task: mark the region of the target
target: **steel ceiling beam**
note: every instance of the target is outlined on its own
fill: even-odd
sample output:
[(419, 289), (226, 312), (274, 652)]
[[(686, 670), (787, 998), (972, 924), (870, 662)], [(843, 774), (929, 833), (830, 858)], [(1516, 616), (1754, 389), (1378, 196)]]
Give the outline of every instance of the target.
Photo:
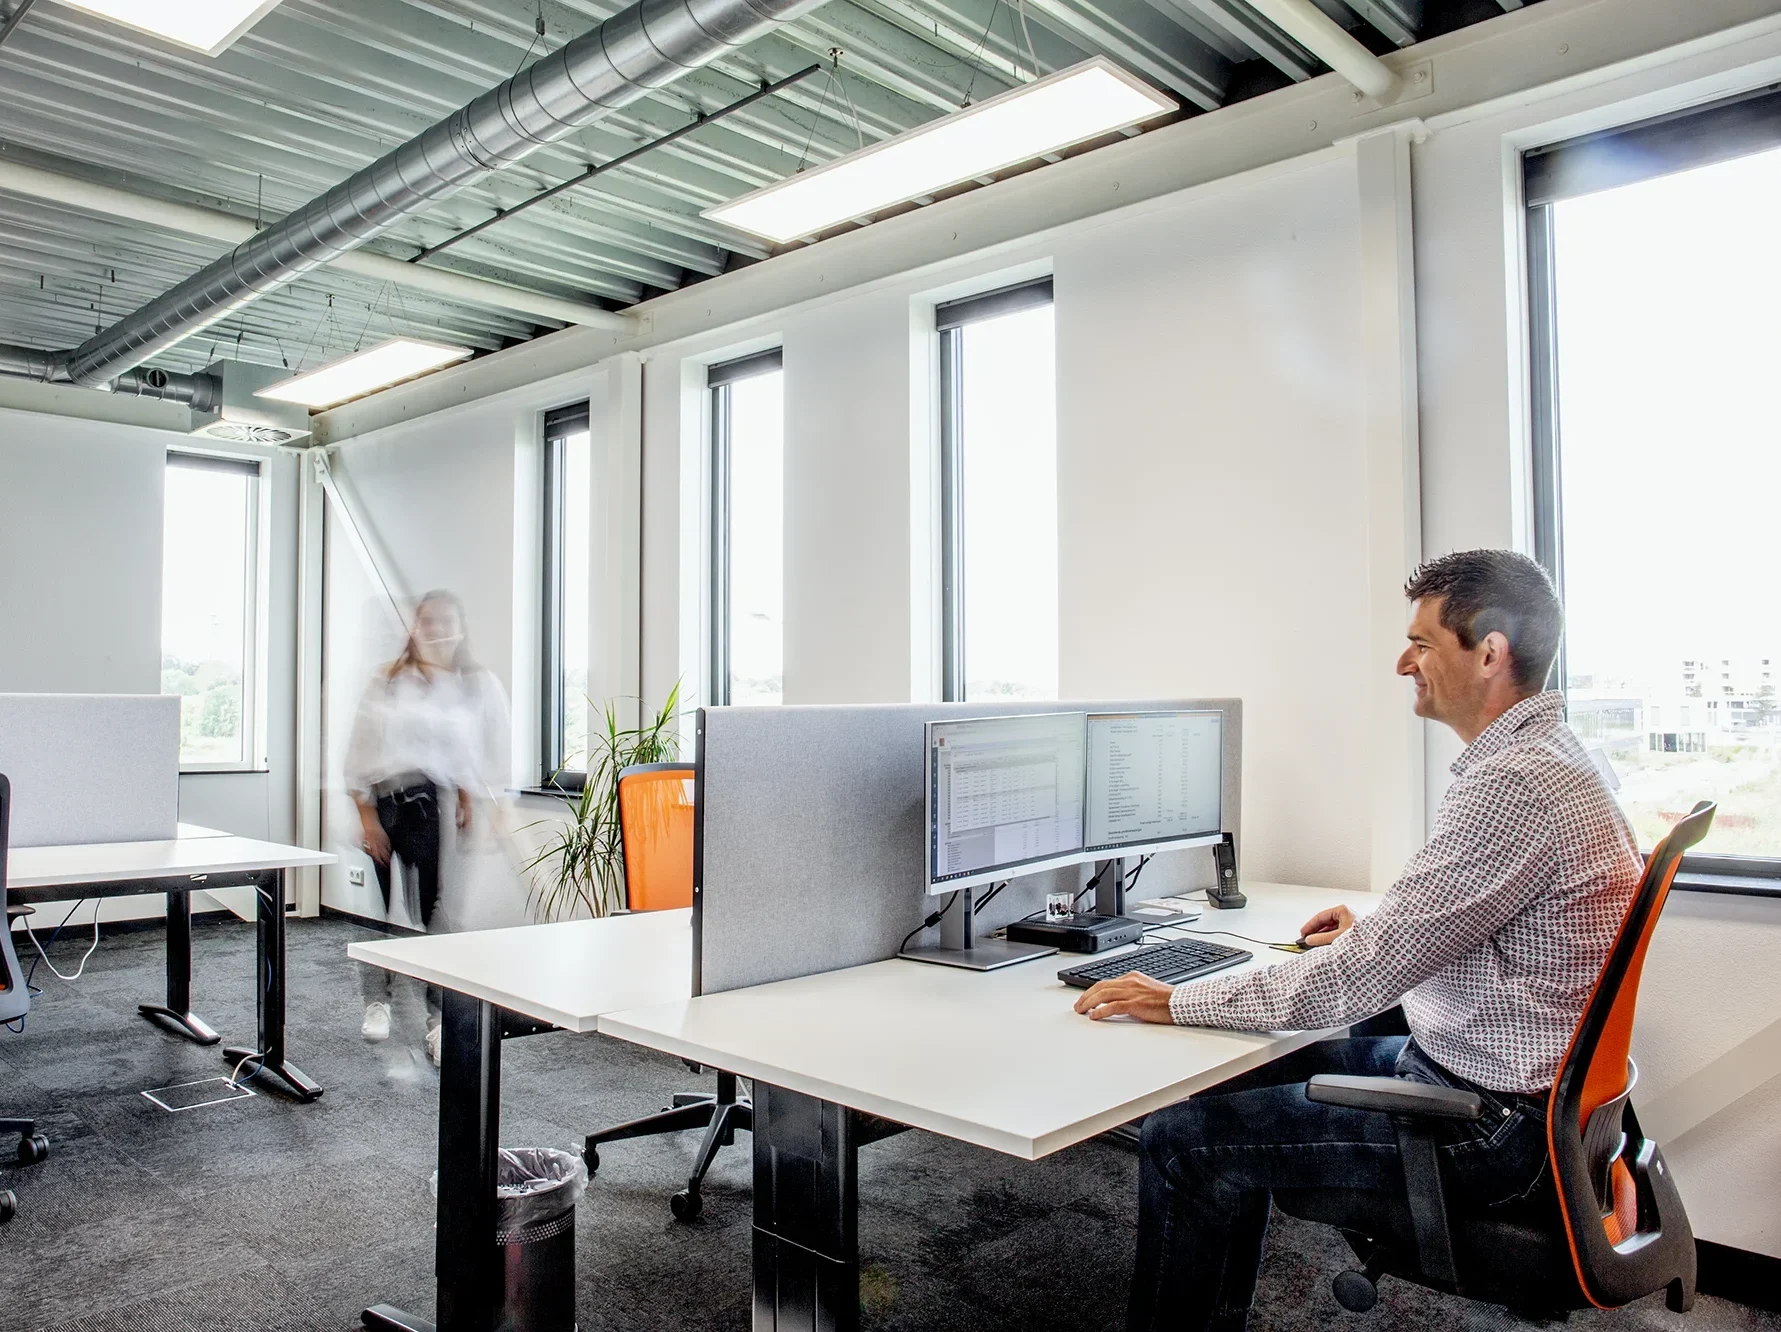
[(728, 115), (770, 97), (820, 71), (822, 67), (813, 64), (782, 79), (764, 86), (746, 97), (607, 161), (589, 166), (579, 175), (551, 186), (506, 209), (498, 210), (489, 218), (423, 249), (408, 262), (412, 265), (420, 264), (441, 251), (481, 233), (488, 228), (525, 210), (590, 181), (601, 174), (621, 168), (654, 150), (665, 146)]
[(36, 0), (18, 0), (17, 6), (5, 20), (0, 23), (0, 46), (4, 45), (6, 41), (20, 24), (32, 8)]

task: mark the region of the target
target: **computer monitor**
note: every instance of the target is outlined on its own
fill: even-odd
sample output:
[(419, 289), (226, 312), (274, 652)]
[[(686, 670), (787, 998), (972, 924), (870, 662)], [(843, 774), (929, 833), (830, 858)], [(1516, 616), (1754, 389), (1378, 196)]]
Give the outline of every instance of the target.
[(1222, 826), (1223, 713), (1213, 711), (1143, 712), (1087, 715), (1086, 851), (1108, 857), (1211, 844), (1221, 839)]
[(926, 724), (929, 893), (937, 893), (1081, 862), (1083, 853), (1084, 763), (1087, 717), (1080, 711), (931, 722)]

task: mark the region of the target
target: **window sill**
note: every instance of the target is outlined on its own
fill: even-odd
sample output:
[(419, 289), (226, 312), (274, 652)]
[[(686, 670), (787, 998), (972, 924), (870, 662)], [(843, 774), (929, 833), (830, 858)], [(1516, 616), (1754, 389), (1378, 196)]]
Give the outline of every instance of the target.
[(521, 788), (509, 788), (510, 794), (529, 797), (548, 797), (574, 800), (580, 798), (581, 788), (532, 786)]
[(1678, 874), (1672, 886), (1677, 890), (1707, 893), (1781, 898), (1781, 878), (1758, 875), (1718, 873), (1684, 870)]
[(195, 776), (250, 775), (268, 775), (271, 768), (264, 766), (220, 767), (180, 768), (179, 773), (180, 777)]

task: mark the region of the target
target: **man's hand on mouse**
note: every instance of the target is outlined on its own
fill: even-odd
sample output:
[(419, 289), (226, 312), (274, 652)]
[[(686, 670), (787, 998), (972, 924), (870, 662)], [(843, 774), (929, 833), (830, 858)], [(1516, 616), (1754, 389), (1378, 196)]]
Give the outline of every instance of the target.
[(1344, 904), (1320, 912), (1302, 925), (1300, 943), (1308, 948), (1331, 944), (1355, 925), (1355, 918), (1351, 910)]
[(1174, 987), (1141, 973), (1133, 972), (1121, 977), (1099, 982), (1084, 991), (1074, 1003), (1075, 1011), (1097, 1020), (1119, 1016), (1129, 1016), (1147, 1022), (1167, 1025), (1173, 1023), (1168, 1004)]

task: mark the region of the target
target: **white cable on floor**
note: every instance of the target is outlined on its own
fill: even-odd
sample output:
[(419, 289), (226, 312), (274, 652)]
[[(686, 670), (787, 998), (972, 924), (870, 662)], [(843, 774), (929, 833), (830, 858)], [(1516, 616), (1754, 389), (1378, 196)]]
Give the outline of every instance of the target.
[(99, 910), (102, 899), (94, 898), (95, 908), (93, 922), (93, 940), (73, 975), (66, 975), (60, 972), (49, 959), (43, 947), (28, 922), (24, 925), (26, 930), (44, 963), (57, 978), (69, 983), (81, 978), (87, 962), (96, 950), (99, 940), (100, 929)]

